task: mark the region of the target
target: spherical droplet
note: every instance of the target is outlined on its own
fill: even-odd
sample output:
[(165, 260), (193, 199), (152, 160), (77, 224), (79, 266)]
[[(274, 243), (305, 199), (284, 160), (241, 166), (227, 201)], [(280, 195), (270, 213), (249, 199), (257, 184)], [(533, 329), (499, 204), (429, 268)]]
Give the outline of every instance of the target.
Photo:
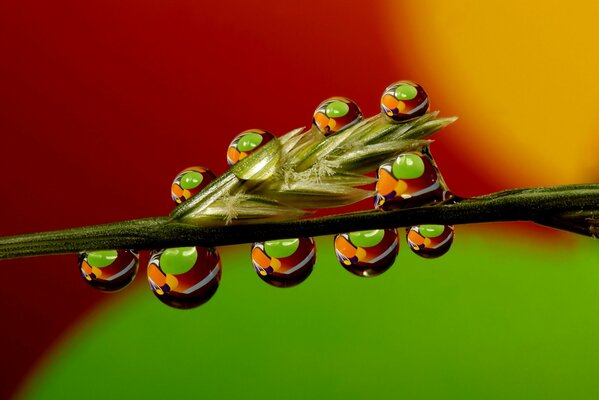
[(443, 255), (448, 251), (452, 244), (454, 236), (454, 228), (450, 225), (421, 225), (411, 227), (406, 230), (407, 234), (407, 241), (411, 250), (418, 255), (425, 258), (435, 258)]
[(107, 250), (84, 252), (79, 255), (79, 263), (80, 271), (84, 279), (92, 286), (97, 289), (108, 292), (114, 292), (122, 289), (131, 283), (135, 278), (139, 265), (139, 254), (133, 250), (128, 250), (121, 249), (117, 250)]
[(398, 253), (399, 248), (398, 233), (396, 229), (380, 229), (338, 234), (336, 235), (334, 241), (335, 252), (338, 260), (345, 269), (354, 274), (361, 277), (373, 277), (381, 274), (389, 269), (393, 264)]
[(253, 266), (258, 275), (264, 282), (277, 287), (289, 287), (294, 286), (304, 281), (311, 273), (316, 260), (316, 248), (313, 238), (294, 238), (290, 239), (275, 240), (263, 242), (257, 242), (252, 245), (251, 254)]
[(375, 204), (375, 208), (392, 209), (413, 207), (447, 200), (451, 195), (429, 151), (425, 148), (421, 151), (403, 153), (395, 158), (384, 163), (377, 169), (377, 176)]
[(178, 204), (180, 204), (198, 193), (216, 178), (215, 174), (208, 169), (198, 166), (194, 166), (185, 169), (178, 174), (173, 181), (171, 187), (171, 198)]
[(155, 251), (151, 253), (147, 271), (148, 281), (153, 292), (160, 301), (174, 308), (185, 309), (193, 308), (205, 303), (212, 297), (218, 288), (222, 272), (220, 256), (217, 250), (213, 248), (195, 247), (182, 247)]
[(233, 165), (240, 161), (276, 137), (273, 134), (267, 131), (259, 129), (250, 129), (252, 130), (247, 130), (236, 136), (230, 144), (227, 153), (227, 161), (229, 165)]
[(327, 135), (336, 133), (354, 124), (362, 119), (362, 114), (357, 104), (350, 99), (345, 97), (332, 97), (322, 102), (317, 108), (313, 116), (313, 123), (322, 134)]
[(395, 121), (403, 121), (424, 115), (429, 109), (430, 105), (428, 95), (420, 85), (410, 81), (398, 81), (387, 87), (384, 92), (381, 99), (381, 112)]

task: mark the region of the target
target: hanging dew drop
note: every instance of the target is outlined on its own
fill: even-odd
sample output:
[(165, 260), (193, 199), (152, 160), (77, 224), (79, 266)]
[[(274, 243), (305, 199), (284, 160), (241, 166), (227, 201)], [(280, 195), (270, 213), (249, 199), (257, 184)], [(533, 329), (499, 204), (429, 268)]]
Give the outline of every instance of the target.
[(275, 240), (263, 242), (257, 242), (252, 245), (251, 252), (252, 263), (257, 274), (263, 281), (273, 286), (280, 287), (289, 287), (297, 285), (305, 280), (311, 273), (316, 260), (316, 246), (313, 238), (294, 238), (290, 239)]
[(399, 249), (398, 233), (396, 229), (380, 229), (337, 234), (334, 239), (335, 252), (338, 260), (345, 269), (355, 275), (362, 277), (372, 277), (380, 275), (389, 269), (394, 263), (398, 253)]
[(410, 248), (415, 254), (425, 258), (436, 258), (441, 256), (448, 252), (453, 242), (454, 236), (454, 227), (450, 225), (419, 225), (407, 229), (406, 232), (407, 241)]
[(96, 289), (107, 292), (114, 292), (122, 289), (129, 285), (135, 278), (139, 265), (139, 254), (133, 250), (128, 250), (120, 249), (118, 250), (105, 250), (86, 252), (79, 254), (79, 268), (82, 275), (86, 282)]
[(202, 305), (212, 298), (218, 288), (222, 273), (221, 260), (218, 251), (213, 248), (198, 247), (185, 247), (160, 250), (151, 253), (147, 271), (148, 282), (153, 292), (160, 301), (174, 308), (185, 309), (193, 308)]

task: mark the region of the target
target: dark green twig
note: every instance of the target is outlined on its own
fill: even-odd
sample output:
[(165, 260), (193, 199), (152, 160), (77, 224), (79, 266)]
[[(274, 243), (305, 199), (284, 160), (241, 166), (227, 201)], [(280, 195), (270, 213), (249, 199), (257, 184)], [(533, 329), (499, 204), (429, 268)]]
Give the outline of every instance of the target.
[(532, 221), (557, 228), (595, 237), (598, 233), (599, 207), (599, 184), (550, 187), (508, 190), (479, 197), (457, 200), (451, 204), (443, 204), (392, 211), (368, 211), (289, 222), (204, 227), (175, 222), (166, 217), (151, 218), (63, 230), (0, 238), (0, 258), (5, 259), (53, 254), (61, 254), (112, 248), (130, 248), (143, 250), (196, 245), (209, 247), (293, 237), (316, 236), (370, 229), (412, 226), (422, 224), (463, 224), (508, 221)]

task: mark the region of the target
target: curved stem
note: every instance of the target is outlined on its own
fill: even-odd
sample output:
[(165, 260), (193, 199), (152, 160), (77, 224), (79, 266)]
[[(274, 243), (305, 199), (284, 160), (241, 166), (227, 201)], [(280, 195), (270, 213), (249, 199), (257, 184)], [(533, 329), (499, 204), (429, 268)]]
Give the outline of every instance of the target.
[(474, 198), (456, 199), (454, 203), (427, 206), (391, 211), (368, 211), (288, 222), (203, 227), (180, 223), (165, 217), (143, 219), (100, 225), (0, 238), (0, 258), (4, 259), (116, 248), (131, 248), (142, 250), (195, 245), (210, 247), (276, 239), (281, 238), (328, 235), (343, 232), (382, 228), (405, 227), (422, 224), (445, 224), (449, 225), (506, 221), (534, 221), (542, 224), (591, 236), (597, 236), (599, 216), (599, 184), (589, 184), (508, 190)]

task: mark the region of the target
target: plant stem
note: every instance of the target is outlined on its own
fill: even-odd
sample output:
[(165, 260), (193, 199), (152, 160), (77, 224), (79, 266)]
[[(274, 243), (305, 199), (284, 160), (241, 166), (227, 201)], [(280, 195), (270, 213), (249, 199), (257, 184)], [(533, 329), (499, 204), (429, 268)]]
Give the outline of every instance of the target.
[(599, 184), (590, 184), (508, 190), (479, 197), (463, 199), (458, 198), (450, 204), (442, 204), (391, 211), (368, 211), (286, 222), (241, 225), (197, 226), (173, 221), (166, 217), (150, 218), (100, 225), (0, 238), (0, 258), (5, 259), (43, 255), (72, 253), (102, 249), (125, 248), (144, 250), (195, 245), (211, 247), (293, 237), (319, 236), (361, 230), (410, 226), (422, 224), (445, 224), (449, 225), (506, 221), (531, 221), (566, 230), (595, 237), (599, 234)]

